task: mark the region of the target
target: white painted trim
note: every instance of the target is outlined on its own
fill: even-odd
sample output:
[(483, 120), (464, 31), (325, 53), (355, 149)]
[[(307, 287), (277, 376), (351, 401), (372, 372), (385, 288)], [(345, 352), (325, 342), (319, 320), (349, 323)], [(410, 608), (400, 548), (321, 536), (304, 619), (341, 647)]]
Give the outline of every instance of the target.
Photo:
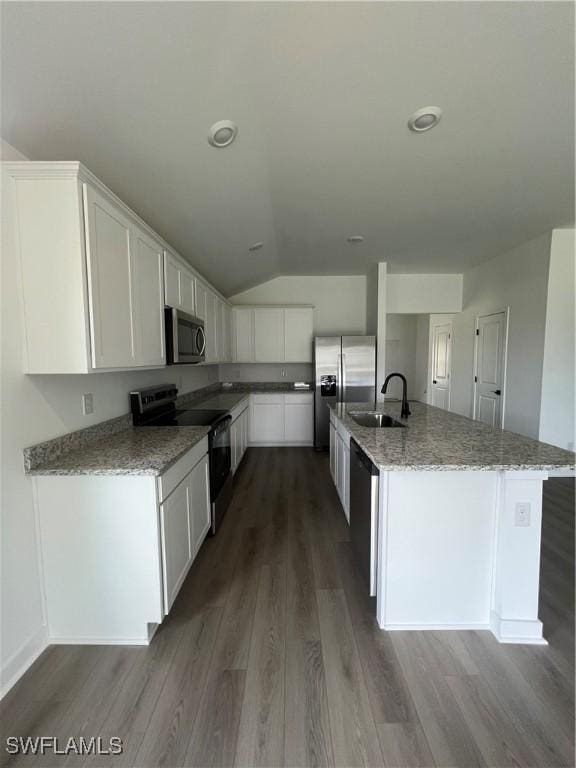
[(493, 634), (500, 643), (545, 645), (549, 644), (543, 636), (543, 626), (541, 621), (537, 619), (533, 620), (522, 620), (502, 619), (495, 611), (491, 611), (490, 618), (490, 628)]
[(0, 690), (0, 699), (5, 696), (8, 692), (26, 672), (49, 645), (47, 626), (42, 626), (29, 638), (27, 642), (8, 659), (4, 665), (1, 672), (1, 678), (2, 682)]
[(74, 636), (64, 637), (58, 637), (54, 636), (49, 638), (49, 644), (56, 645), (127, 645), (146, 646), (150, 644), (150, 639), (147, 632), (146, 636), (131, 638), (119, 638), (115, 637), (111, 638)]
[(509, 324), (510, 319), (510, 307), (497, 309), (475, 316), (474, 337), (473, 371), (472, 414), (472, 419), (476, 421), (476, 397), (477, 383), (476, 379), (478, 374), (477, 363), (478, 365), (478, 339), (479, 319), (496, 314), (505, 313), (505, 319), (504, 359), (503, 372), (501, 410), (501, 429), (505, 429), (506, 395), (508, 357)]
[[(547, 472), (548, 478), (553, 477), (576, 477), (576, 468), (574, 469), (564, 469), (550, 470)], [(576, 456), (575, 461), (576, 463)]]
[(464, 623), (466, 624), (387, 624), (381, 627), (383, 629), (387, 631), (458, 631), (469, 630), (476, 631), (491, 630), (490, 624), (477, 623), (479, 624)]

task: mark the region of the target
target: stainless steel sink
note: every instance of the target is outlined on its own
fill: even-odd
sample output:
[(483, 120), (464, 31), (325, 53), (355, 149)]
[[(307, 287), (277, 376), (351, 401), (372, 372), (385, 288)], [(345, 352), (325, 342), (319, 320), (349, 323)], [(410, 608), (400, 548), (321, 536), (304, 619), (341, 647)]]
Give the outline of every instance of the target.
[(350, 412), (349, 414), (354, 421), (361, 426), (373, 428), (403, 428), (405, 425), (385, 414), (378, 412)]

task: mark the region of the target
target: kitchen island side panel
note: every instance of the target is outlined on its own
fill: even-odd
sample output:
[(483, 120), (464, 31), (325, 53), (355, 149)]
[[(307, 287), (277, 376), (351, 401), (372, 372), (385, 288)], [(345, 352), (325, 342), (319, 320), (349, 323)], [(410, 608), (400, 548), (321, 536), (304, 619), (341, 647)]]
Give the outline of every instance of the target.
[(385, 480), (380, 501), (380, 546), (378, 620), (381, 627), (387, 629), (436, 628), (440, 629), (489, 628), (495, 553), (498, 473), (477, 471), (405, 472), (381, 472)]

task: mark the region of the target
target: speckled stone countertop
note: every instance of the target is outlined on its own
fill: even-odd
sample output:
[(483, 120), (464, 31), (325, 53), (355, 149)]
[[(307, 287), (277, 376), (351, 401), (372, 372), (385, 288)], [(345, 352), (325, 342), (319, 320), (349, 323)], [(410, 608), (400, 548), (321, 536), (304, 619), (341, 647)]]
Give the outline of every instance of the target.
[(161, 475), (173, 464), (208, 434), (209, 428), (205, 426), (193, 427), (140, 427), (130, 428), (105, 436), (77, 450), (65, 452), (53, 459), (28, 469), (28, 475)]
[[(401, 471), (498, 470), (542, 470), (575, 469), (576, 454), (511, 432), (492, 428), (482, 423), (415, 401), (410, 402), (411, 416), (406, 420), (400, 418), (401, 402), (393, 401), (375, 406), (367, 403), (348, 403), (329, 406), (361, 448), (381, 470)], [(350, 415), (350, 411), (375, 411), (384, 413), (405, 424), (404, 428), (372, 428), (359, 426)]]

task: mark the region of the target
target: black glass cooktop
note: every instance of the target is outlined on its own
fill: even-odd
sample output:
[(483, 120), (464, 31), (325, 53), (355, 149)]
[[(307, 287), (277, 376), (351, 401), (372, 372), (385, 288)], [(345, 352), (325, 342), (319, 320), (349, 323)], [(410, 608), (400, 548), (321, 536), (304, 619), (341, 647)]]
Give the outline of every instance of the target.
[(226, 411), (212, 410), (177, 410), (158, 417), (150, 421), (146, 422), (146, 426), (209, 426), (226, 414)]

